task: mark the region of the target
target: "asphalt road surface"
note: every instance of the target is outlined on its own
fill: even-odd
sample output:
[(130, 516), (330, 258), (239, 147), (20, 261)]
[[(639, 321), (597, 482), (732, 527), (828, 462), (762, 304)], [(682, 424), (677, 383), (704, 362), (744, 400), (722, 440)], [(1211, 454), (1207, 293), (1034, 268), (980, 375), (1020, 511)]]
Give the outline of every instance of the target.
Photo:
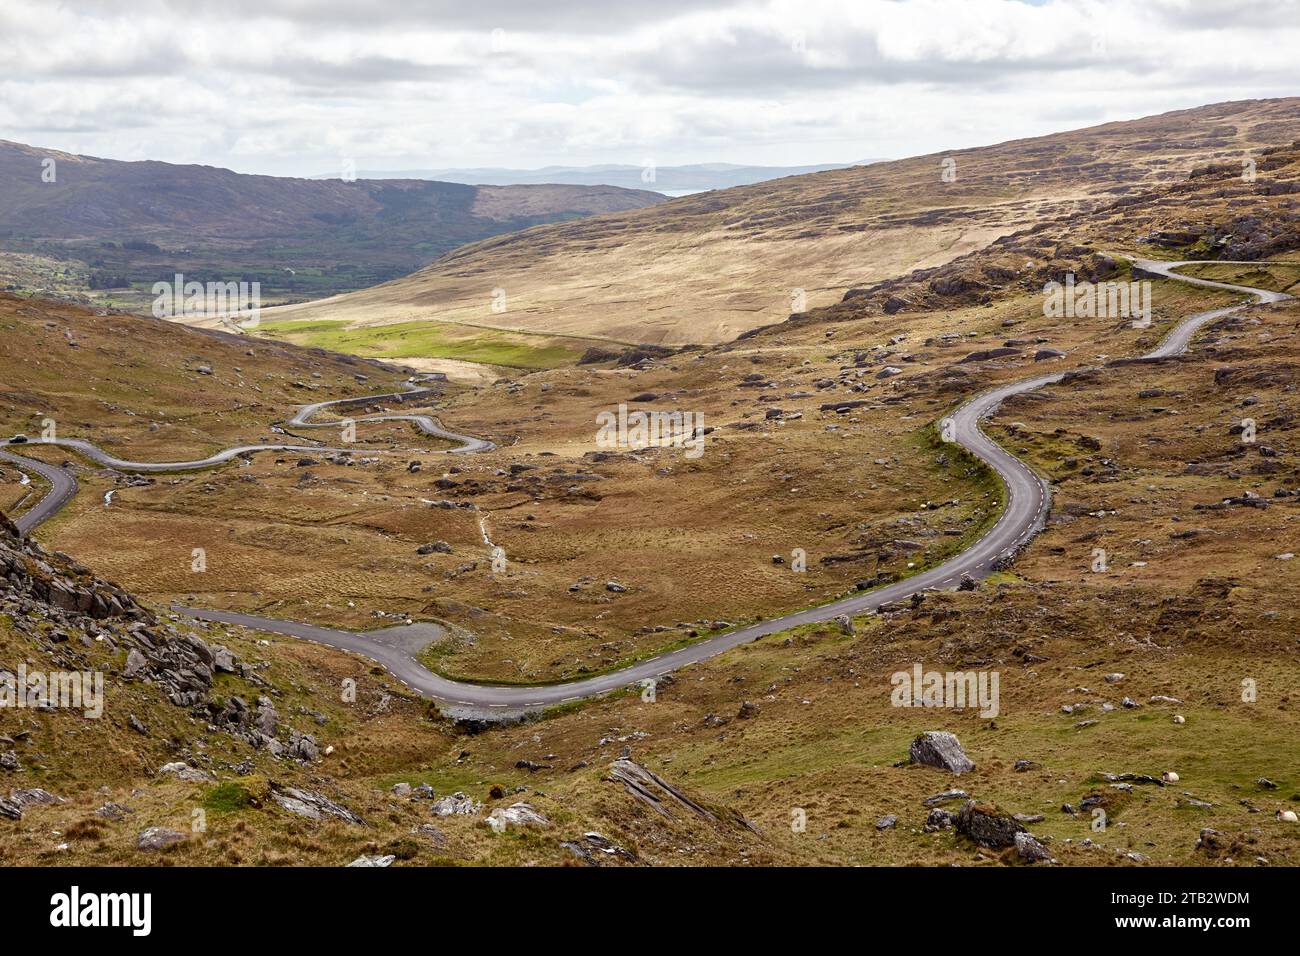
[[(398, 639), (399, 628), (383, 632), (355, 632), (228, 611), (177, 606), (175, 610), (194, 618), (291, 636), (354, 653), (380, 664), (411, 689), (438, 702), (444, 713), (458, 717), (511, 716), (652, 681), (684, 666), (708, 659), (736, 647), (798, 626), (867, 613), (925, 590), (956, 588), (965, 576), (978, 581), (1009, 560), (1043, 528), (1051, 503), (1049, 484), (981, 431), (979, 422), (992, 415), (1007, 398), (1058, 382), (1066, 373), (1057, 371), (1008, 384), (973, 397), (956, 409), (946, 421), (948, 437), (992, 468), (1006, 485), (1006, 507), (993, 527), (967, 549), (936, 566), (898, 582), (846, 598), (701, 639), (692, 644), (610, 673), (558, 684), (511, 687), (453, 681), (429, 671), (411, 655), (410, 642)], [(108, 454), (89, 442), (77, 438), (35, 442), (70, 448), (98, 463), (124, 472), (164, 472), (212, 467), (242, 455), (264, 451), (347, 452), (352, 450), (285, 444), (238, 446), (197, 461), (160, 463), (130, 462)], [(13, 454), (12, 446), (0, 456), (48, 479), (52, 492), (15, 522), (25, 534), (55, 513), (75, 495), (78, 485), (66, 470)], [(1200, 328), (1251, 303), (1194, 314), (1178, 323), (1145, 358), (1167, 357), (1183, 352)], [(1195, 263), (1136, 260), (1134, 266), (1149, 273), (1202, 286), (1238, 291), (1260, 302), (1275, 302), (1290, 298), (1286, 294), (1177, 275), (1171, 270)], [(339, 427), (339, 421), (317, 423), (310, 420), (323, 409), (421, 398), (431, 393), (422, 390), (304, 405), (288, 423), (292, 427)], [(409, 420), (425, 433), (461, 443), (449, 453), (475, 453), (495, 448), (490, 442), (444, 430), (433, 418), (417, 415), (362, 416), (354, 421)]]

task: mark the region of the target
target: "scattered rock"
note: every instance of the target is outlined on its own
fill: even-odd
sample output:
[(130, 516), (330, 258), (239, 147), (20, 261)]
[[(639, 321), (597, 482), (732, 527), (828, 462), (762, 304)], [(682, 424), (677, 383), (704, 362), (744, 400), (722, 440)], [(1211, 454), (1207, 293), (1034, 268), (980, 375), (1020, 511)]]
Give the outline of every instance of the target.
[(432, 812), (435, 816), (444, 817), (458, 815), (473, 815), (478, 813), (481, 808), (481, 804), (476, 802), (462, 792), (458, 792), (434, 801), (431, 807)]
[(506, 808), (498, 807), (485, 819), (485, 823), (496, 833), (502, 833), (511, 826), (549, 826), (550, 821), (526, 802), (520, 802)]
[(936, 806), (945, 803), (969, 799), (969, 795), (966, 791), (958, 789), (951, 789), (931, 796), (926, 798), (922, 801), (923, 805), (929, 807)]
[(100, 817), (108, 820), (117, 821), (123, 819), (125, 815), (134, 811), (120, 804), (109, 802), (101, 806), (95, 810), (95, 814)]
[(1014, 844), (1018, 857), (1023, 861), (1029, 863), (1044, 861), (1050, 861), (1051, 857), (1049, 852), (1037, 839), (1027, 832), (1016, 832), (1013, 837)]
[(197, 783), (209, 783), (215, 781), (215, 776), (209, 772), (196, 768), (191, 767), (183, 762), (172, 762), (161, 767), (159, 773), (163, 775), (170, 774), (183, 781)]
[(975, 765), (964, 751), (958, 739), (954, 734), (943, 731), (929, 731), (918, 735), (913, 741), (909, 749), (909, 755), (912, 762), (949, 771), (958, 775), (975, 769)]
[(583, 835), (582, 841), (564, 841), (559, 845), (584, 861), (587, 865), (594, 866), (600, 865), (598, 854), (619, 859), (626, 862), (640, 862), (635, 854), (615, 844), (597, 832), (588, 832)]
[(940, 808), (934, 808), (929, 811), (924, 828), (927, 832), (933, 832), (938, 830), (951, 829), (954, 824), (954, 816), (950, 811)]
[(137, 838), (137, 849), (147, 852), (159, 852), (177, 843), (182, 842), (187, 838), (184, 833), (161, 827), (151, 827), (141, 832)]

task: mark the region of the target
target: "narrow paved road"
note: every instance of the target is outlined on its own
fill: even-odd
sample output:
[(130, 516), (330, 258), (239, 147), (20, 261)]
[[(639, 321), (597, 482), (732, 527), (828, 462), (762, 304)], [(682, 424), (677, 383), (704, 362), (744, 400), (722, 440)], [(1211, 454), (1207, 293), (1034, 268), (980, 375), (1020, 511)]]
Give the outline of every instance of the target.
[[(1006, 399), (1059, 381), (1066, 373), (1057, 371), (1002, 386), (968, 400), (951, 415), (952, 439), (991, 467), (1006, 485), (1007, 505), (994, 526), (965, 551), (930, 569), (896, 583), (844, 599), (709, 637), (690, 645), (603, 675), (552, 685), (513, 687), (453, 681), (436, 675), (419, 663), (400, 639), (381, 633), (354, 632), (227, 611), (181, 607), (174, 609), (195, 618), (283, 634), (348, 651), (377, 662), (414, 691), (434, 699), (451, 716), (510, 716), (651, 681), (686, 665), (711, 658), (737, 646), (805, 624), (824, 622), (841, 615), (861, 615), (924, 590), (956, 587), (964, 575), (980, 580), (1010, 558), (1043, 528), (1051, 502), (1049, 484), (981, 431), (980, 422), (993, 414)], [(228, 449), (207, 458), (190, 462), (140, 463), (115, 458), (82, 439), (60, 439), (49, 443), (71, 448), (101, 464), (127, 472), (159, 472), (211, 467), (241, 455), (264, 451), (350, 451), (298, 445), (251, 445)], [(76, 494), (76, 481), (63, 469), (0, 450), (0, 456), (46, 477), (53, 491), (15, 522), (25, 533), (52, 515)], [(1166, 357), (1182, 353), (1200, 328), (1246, 306), (1242, 304), (1196, 314), (1178, 323), (1146, 358)], [(1257, 302), (1277, 302), (1291, 297), (1282, 293), (1180, 276), (1171, 270), (1195, 263), (1136, 260), (1134, 266), (1151, 274), (1208, 287), (1231, 290), (1255, 296)], [(363, 416), (354, 421), (409, 420), (427, 434), (460, 442), (450, 453), (474, 453), (493, 449), (492, 443), (447, 431), (426, 415)], [(428, 390), (323, 402), (302, 407), (289, 423), (292, 427), (338, 427), (338, 422), (317, 423), (310, 420), (325, 408), (425, 397)]]

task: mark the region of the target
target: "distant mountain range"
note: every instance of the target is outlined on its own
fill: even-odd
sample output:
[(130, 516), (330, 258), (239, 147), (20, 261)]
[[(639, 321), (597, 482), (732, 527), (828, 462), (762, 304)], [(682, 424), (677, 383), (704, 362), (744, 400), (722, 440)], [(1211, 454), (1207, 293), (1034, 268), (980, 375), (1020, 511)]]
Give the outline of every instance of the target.
[[(550, 166), (534, 169), (475, 168), (385, 171), (366, 171), (357, 175), (376, 180), (395, 179), (430, 180), (477, 185), (523, 185), (560, 184), (594, 186), (601, 185), (650, 190), (673, 196), (751, 184), (784, 177), (840, 169), (883, 161), (878, 158), (849, 163), (794, 166), (765, 166), (722, 163), (712, 163), (651, 167), (621, 164), (578, 166)], [(313, 177), (319, 179), (338, 178), (338, 173)]]
[(0, 251), (84, 264), (91, 288), (138, 287), (183, 272), (201, 280), (263, 281), (263, 294), (299, 299), (351, 290), (410, 273), (458, 246), (520, 229), (594, 214), (638, 209), (664, 201), (659, 192), (602, 185), (471, 185), (414, 178), (343, 182), (239, 174), (222, 168), (148, 161), (128, 162), (77, 155), (0, 140)]

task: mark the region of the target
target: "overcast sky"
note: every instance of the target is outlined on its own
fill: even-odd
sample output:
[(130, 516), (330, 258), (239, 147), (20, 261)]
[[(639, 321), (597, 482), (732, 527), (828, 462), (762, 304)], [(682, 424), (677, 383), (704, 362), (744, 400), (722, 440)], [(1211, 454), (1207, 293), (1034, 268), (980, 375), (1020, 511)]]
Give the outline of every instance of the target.
[(762, 0), (702, 3), (689, 0), (223, 0), (88, 1), (0, 0), (0, 137), (84, 154), (225, 166), (241, 171), (300, 176), (337, 171), (348, 158), (361, 170), (480, 166), (528, 167), (609, 162), (671, 164), (712, 161), (791, 165), (903, 156), (990, 143), (1227, 100), (1300, 94), (1300, 0)]

